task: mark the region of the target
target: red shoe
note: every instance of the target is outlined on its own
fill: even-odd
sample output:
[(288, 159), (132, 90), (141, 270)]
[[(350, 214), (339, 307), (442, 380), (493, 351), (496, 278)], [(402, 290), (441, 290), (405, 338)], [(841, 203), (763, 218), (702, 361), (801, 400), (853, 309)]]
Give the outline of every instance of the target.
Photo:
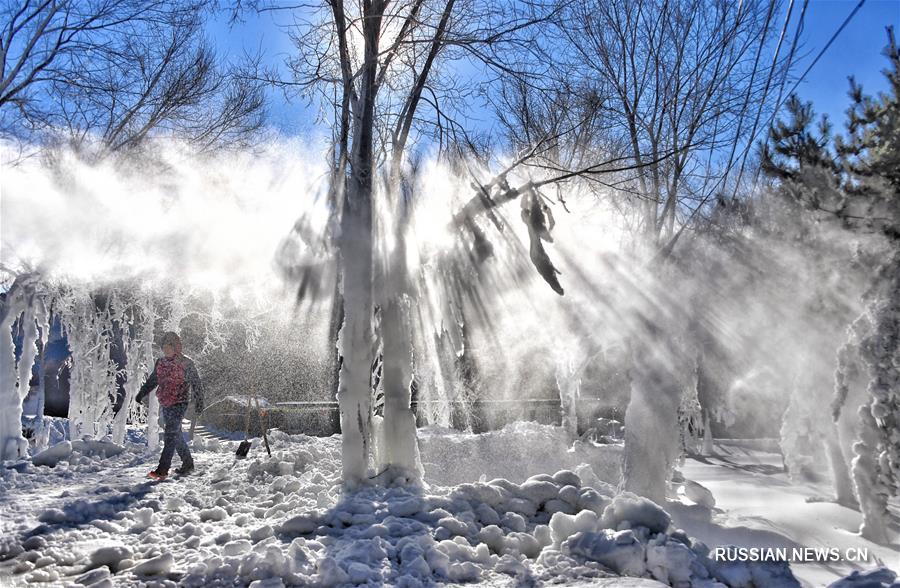
[(167, 478), (167, 474), (163, 474), (158, 472), (156, 470), (149, 472), (148, 477), (155, 480), (159, 481), (163, 481)]

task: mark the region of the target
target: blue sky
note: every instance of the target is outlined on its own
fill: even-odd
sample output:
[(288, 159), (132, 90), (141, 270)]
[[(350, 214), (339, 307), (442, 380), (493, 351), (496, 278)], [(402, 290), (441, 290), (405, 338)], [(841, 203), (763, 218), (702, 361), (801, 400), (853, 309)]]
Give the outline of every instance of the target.
[[(829, 114), (836, 127), (842, 126), (849, 101), (847, 94), (849, 87), (848, 76), (853, 75), (863, 86), (867, 93), (873, 94), (888, 87), (882, 72), (888, 62), (881, 52), (887, 43), (886, 26), (894, 25), (895, 35), (900, 35), (900, 0), (868, 0), (815, 66), (796, 92), (805, 100), (812, 101), (817, 112)], [(857, 0), (811, 0), (805, 26), (807, 55), (802, 64), (801, 73), (857, 4)]]
[[(887, 87), (881, 71), (888, 63), (881, 53), (887, 41), (885, 27), (892, 24), (900, 35), (900, 0), (866, 0), (864, 5), (811, 71), (797, 90), (802, 99), (813, 102), (817, 112), (828, 114), (838, 131), (842, 126), (848, 104), (849, 76), (854, 75), (868, 93), (874, 93)], [(229, 29), (224, 19), (209, 24), (209, 33), (223, 57), (238, 57), (245, 52), (255, 54), (262, 51), (266, 64), (280, 64), (294, 49), (281, 25), (291, 21), (287, 11), (261, 14), (246, 14), (243, 23)], [(801, 56), (796, 70), (798, 74), (803, 71), (857, 4), (859, 0), (811, 0), (807, 11)], [(290, 102), (284, 99), (280, 92), (272, 92), (269, 123), (287, 135), (301, 135), (315, 130), (315, 112), (301, 100)], [(798, 15), (802, 0), (795, 0), (794, 21)], [(776, 21), (780, 27), (784, 16), (783, 12)]]

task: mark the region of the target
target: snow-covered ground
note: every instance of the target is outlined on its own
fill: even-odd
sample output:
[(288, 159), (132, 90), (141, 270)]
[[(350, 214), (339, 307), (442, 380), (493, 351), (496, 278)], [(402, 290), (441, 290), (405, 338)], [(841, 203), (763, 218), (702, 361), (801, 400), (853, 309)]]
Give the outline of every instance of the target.
[[(318, 438), (271, 432), (272, 458), (257, 441), (247, 460), (234, 459), (235, 442), (197, 440), (194, 447), (197, 473), (156, 484), (145, 479), (158, 455), (147, 451), (138, 434), (131, 434), (125, 451), (111, 457), (103, 446), (78, 445), (54, 467), (23, 464), (0, 475), (0, 586), (48, 585), (169, 586), (391, 585), (406, 586), (470, 583), (495, 586), (562, 584), (570, 586), (717, 586), (710, 574), (723, 578), (745, 574), (759, 586), (796, 586), (785, 566), (772, 564), (728, 570), (705, 557), (705, 546), (688, 538), (693, 535), (710, 546), (819, 540), (859, 545), (851, 532), (852, 516), (833, 504), (804, 502), (811, 492), (789, 488), (783, 475), (772, 473), (771, 456), (754, 450), (686, 465), (682, 472), (712, 489), (718, 503), (714, 514), (703, 507), (671, 504), (675, 525), (661, 508), (632, 495), (619, 494), (601, 479), (618, 459), (619, 448), (581, 445), (558, 452), (564, 436), (558, 428), (521, 423), (481, 436), (423, 430), (421, 448), (428, 478), (442, 481), (424, 488), (374, 487), (343, 495), (340, 486), (340, 437)], [(816, 587), (847, 573), (849, 568), (803, 568), (800, 575)], [(872, 549), (891, 568), (896, 562), (895, 547)]]
[(687, 460), (682, 471), (686, 478), (700, 483), (711, 491), (717, 501), (714, 513), (695, 505), (679, 507), (670, 503), (667, 509), (673, 516), (675, 524), (691, 535), (711, 545), (782, 547), (838, 548), (842, 554), (849, 550), (868, 549), (869, 562), (842, 561), (821, 563), (792, 563), (793, 572), (807, 587), (825, 586), (856, 570), (868, 570), (881, 564), (895, 571), (900, 570), (900, 543), (897, 538), (899, 516), (891, 523), (896, 538), (890, 546), (880, 546), (860, 537), (858, 531), (862, 517), (858, 511), (835, 503), (828, 498), (833, 491), (826, 485), (821, 486), (793, 484), (783, 470), (781, 455), (732, 445), (716, 444), (714, 457)]

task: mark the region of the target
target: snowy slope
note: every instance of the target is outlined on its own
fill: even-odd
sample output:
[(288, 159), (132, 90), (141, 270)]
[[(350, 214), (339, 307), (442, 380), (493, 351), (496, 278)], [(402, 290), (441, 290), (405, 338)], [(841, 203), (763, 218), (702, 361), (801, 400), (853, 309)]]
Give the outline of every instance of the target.
[[(879, 546), (860, 537), (858, 531), (862, 515), (857, 511), (824, 499), (833, 491), (827, 486), (793, 485), (783, 471), (781, 455), (730, 445), (715, 444), (716, 457), (688, 459), (682, 471), (686, 478), (700, 483), (712, 491), (716, 501), (716, 509), (712, 514), (706, 509), (693, 505), (679, 508), (671, 503), (667, 508), (680, 528), (710, 545), (785, 547), (836, 547), (842, 550), (868, 548), (871, 562), (796, 563), (791, 566), (795, 576), (807, 586), (815, 587), (824, 586), (856, 570), (868, 570), (882, 564), (896, 571), (900, 569), (900, 544), (896, 538), (890, 546)], [(896, 518), (892, 526), (897, 530)]]

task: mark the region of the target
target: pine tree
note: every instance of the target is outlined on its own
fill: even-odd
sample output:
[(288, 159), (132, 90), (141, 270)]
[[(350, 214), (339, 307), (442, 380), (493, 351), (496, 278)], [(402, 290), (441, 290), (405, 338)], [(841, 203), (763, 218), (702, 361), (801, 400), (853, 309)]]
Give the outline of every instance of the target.
[[(864, 95), (861, 87), (852, 79), (850, 95), (853, 103), (848, 111), (848, 137), (836, 139), (836, 150), (845, 169), (843, 187), (846, 198), (840, 214), (857, 227), (878, 232), (886, 238), (889, 253), (877, 271), (875, 281), (867, 296), (866, 313), (870, 328), (858, 341), (859, 356), (868, 369), (867, 402), (860, 409), (860, 439), (854, 445), (853, 476), (863, 516), (862, 535), (876, 542), (884, 543), (889, 539), (886, 527), (888, 498), (900, 494), (900, 344), (900, 56), (892, 29), (888, 28), (889, 42), (885, 54), (890, 61), (890, 68), (884, 72), (889, 82), (889, 89), (876, 97)], [(835, 382), (840, 385), (848, 379), (841, 374), (840, 364)]]
[(830, 148), (832, 142), (831, 125), (827, 117), (823, 116), (817, 120), (811, 103), (801, 101), (796, 95), (792, 95), (785, 104), (789, 118), (776, 121), (770, 131), (769, 141), (761, 147), (761, 168), (766, 175), (777, 180), (779, 184), (779, 194), (804, 209), (833, 213), (840, 210), (844, 197), (840, 189), (841, 166)]
[[(844, 186), (849, 201), (862, 205), (857, 217), (869, 226), (877, 229), (892, 241), (900, 241), (900, 55), (892, 28), (888, 28), (889, 43), (884, 53), (890, 62), (890, 68), (884, 71), (889, 83), (889, 89), (876, 97), (863, 95), (862, 87), (851, 78), (851, 106), (848, 110), (848, 138), (836, 137), (836, 149), (847, 172), (847, 179)], [(894, 243), (896, 249), (900, 244)]]
[[(813, 284), (831, 284), (835, 265), (847, 252), (839, 243), (833, 241), (829, 227), (837, 222), (846, 200), (842, 187), (842, 167), (834, 150), (830, 124), (826, 116), (817, 117), (811, 103), (805, 103), (793, 94), (786, 103), (787, 117), (773, 124), (768, 142), (761, 150), (761, 163), (764, 174), (776, 181), (775, 190), (766, 196), (764, 213), (756, 218), (756, 227), (768, 241), (792, 247), (801, 252)], [(838, 443), (838, 429), (826, 410), (828, 382), (816, 377), (816, 370), (799, 360), (793, 372), (785, 375), (793, 380), (790, 403), (784, 415), (779, 437), (786, 468), (793, 480), (812, 480), (822, 474), (820, 465), (827, 459), (831, 468), (836, 500), (843, 504), (855, 504), (848, 457)], [(837, 336), (850, 317), (836, 301), (831, 285), (817, 290), (803, 309), (806, 320), (815, 320), (818, 328)], [(819, 351), (827, 354), (835, 350), (822, 347)]]

